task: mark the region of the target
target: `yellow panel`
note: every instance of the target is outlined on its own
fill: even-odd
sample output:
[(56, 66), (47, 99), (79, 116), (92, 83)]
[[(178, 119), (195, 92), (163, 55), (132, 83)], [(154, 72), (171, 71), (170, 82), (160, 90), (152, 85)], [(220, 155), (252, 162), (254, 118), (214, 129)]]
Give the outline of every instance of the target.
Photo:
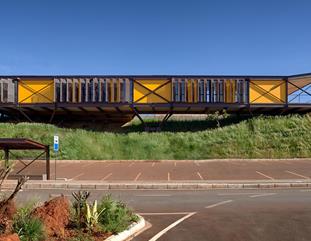
[(140, 101), (138, 102), (141, 103), (147, 103), (147, 98), (140, 99), (149, 93), (149, 91), (143, 87), (138, 84), (134, 82), (134, 102)]
[(236, 85), (235, 81), (230, 80), (226, 80), (225, 83), (225, 102), (228, 103), (234, 103), (235, 101), (235, 97)]
[(114, 91), (114, 82), (112, 79), (110, 82), (110, 102), (115, 102), (114, 99), (115, 98), (114, 95), (115, 94)]
[(286, 82), (283, 80), (251, 80), (250, 83), (249, 98), (249, 102), (252, 103), (276, 103), (274, 104), (284, 103), (286, 99)]
[(194, 80), (194, 87), (193, 85), (194, 91), (194, 102), (198, 102), (198, 80)]
[(188, 102), (193, 102), (192, 99), (192, 80), (188, 80), (187, 82), (188, 94)]
[[(141, 103), (167, 103), (167, 101), (171, 101), (171, 91), (172, 91), (170, 82), (168, 83), (167, 84), (168, 80), (135, 80), (141, 84), (134, 82), (134, 102)], [(163, 97), (165, 99), (163, 99), (156, 95), (150, 92), (155, 90), (156, 89), (155, 93)], [(166, 84), (164, 86), (160, 87), (160, 86), (164, 84)]]
[(54, 102), (54, 81), (52, 80), (23, 80), (18, 83), (18, 102), (21, 103), (50, 103)]

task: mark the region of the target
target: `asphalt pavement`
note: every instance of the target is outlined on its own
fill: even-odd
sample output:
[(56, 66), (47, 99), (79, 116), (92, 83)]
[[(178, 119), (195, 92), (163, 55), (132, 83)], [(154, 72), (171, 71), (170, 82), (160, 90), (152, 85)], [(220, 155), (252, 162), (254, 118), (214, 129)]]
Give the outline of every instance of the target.
[[(133, 239), (137, 241), (153, 241), (157, 240), (166, 241), (247, 241), (304, 241), (311, 240), (311, 189), (281, 189), (239, 190), (232, 190), (173, 191), (147, 190), (116, 191), (110, 190), (92, 191), (90, 199), (99, 199), (104, 195), (110, 193), (116, 198), (124, 201), (138, 213), (142, 215), (152, 226)], [(37, 199), (44, 200), (63, 194), (71, 197), (71, 191), (57, 190), (25, 190), (18, 194), (18, 201), (24, 201)]]

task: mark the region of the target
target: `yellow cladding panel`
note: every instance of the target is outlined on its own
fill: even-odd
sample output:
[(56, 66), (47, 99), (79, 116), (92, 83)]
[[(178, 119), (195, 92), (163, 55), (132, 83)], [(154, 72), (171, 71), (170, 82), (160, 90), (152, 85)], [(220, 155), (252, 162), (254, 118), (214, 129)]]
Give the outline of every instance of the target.
[[(167, 103), (167, 101), (165, 100), (171, 101), (171, 82), (168, 82), (168, 80), (137, 80), (134, 83), (134, 102), (139, 103)], [(156, 94), (155, 94), (150, 91), (154, 91), (154, 89)], [(136, 82), (139, 82), (139, 84), (137, 83)]]
[(277, 104), (286, 102), (286, 81), (282, 80), (251, 80), (250, 83), (249, 98), (249, 102), (252, 103), (273, 103)]
[(21, 103), (50, 103), (54, 102), (54, 81), (52, 80), (23, 80), (18, 83), (18, 102)]
[(228, 103), (234, 103), (235, 101), (236, 84), (235, 81), (227, 80), (225, 82), (225, 102)]

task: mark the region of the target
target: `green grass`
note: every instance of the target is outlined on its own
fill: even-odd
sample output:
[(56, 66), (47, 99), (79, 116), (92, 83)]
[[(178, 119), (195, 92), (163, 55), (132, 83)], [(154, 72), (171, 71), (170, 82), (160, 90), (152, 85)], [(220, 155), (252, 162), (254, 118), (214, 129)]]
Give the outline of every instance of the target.
[(43, 223), (38, 219), (34, 217), (31, 216), (31, 212), (34, 206), (30, 205), (26, 205), (26, 206), (20, 208), (14, 218), (13, 223), (13, 231), (19, 235), (21, 241), (41, 241), (45, 240), (45, 236), (46, 237)]
[(104, 210), (103, 214), (99, 217), (99, 222), (105, 232), (110, 232), (114, 234), (119, 233), (127, 229), (131, 223), (136, 222), (139, 220), (138, 216), (134, 214), (130, 208), (128, 208), (126, 204), (120, 201), (119, 201), (112, 199), (111, 195), (106, 195), (108, 196), (103, 197), (101, 201), (99, 203), (99, 210)]
[[(167, 123), (162, 132), (154, 133), (147, 133), (142, 131), (142, 126), (136, 122), (131, 126), (124, 128), (118, 132), (104, 132), (80, 129), (59, 128), (48, 124), (36, 124), (22, 123), (18, 124), (0, 123), (0, 137), (23, 137), (32, 139), (43, 143), (52, 145), (54, 134), (60, 135), (60, 151), (57, 158), (62, 159), (95, 159), (99, 160), (118, 159), (145, 159), (149, 160), (168, 159), (198, 159), (221, 158), (276, 158), (311, 157), (311, 118), (307, 115), (291, 115), (293, 116), (257, 117), (249, 119), (239, 119), (235, 117), (211, 118), (204, 120), (194, 120), (190, 121), (174, 120)], [(53, 159), (55, 153), (51, 152)]]

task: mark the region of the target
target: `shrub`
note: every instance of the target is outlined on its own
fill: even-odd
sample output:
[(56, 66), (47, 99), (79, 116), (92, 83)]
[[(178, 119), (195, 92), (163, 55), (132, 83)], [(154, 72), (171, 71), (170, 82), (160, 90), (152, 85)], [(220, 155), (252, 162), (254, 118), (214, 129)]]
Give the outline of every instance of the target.
[(104, 210), (105, 209), (100, 209), (102, 210), (98, 211), (97, 204), (97, 200), (95, 200), (93, 204), (94, 205), (91, 205), (87, 203), (85, 204), (86, 206), (85, 218), (86, 222), (85, 223), (87, 227), (90, 231), (94, 230), (98, 225), (99, 223), (99, 219)]
[(134, 222), (138, 221), (138, 217), (123, 203), (121, 201), (117, 201), (112, 199), (111, 195), (106, 195), (101, 201), (99, 205), (99, 209), (102, 210), (104, 209), (103, 214), (99, 217), (99, 221), (104, 231), (108, 232), (117, 233), (124, 231), (132, 222)]
[(77, 225), (79, 229), (80, 228), (83, 226), (81, 225), (85, 223), (85, 214), (86, 210), (85, 210), (88, 197), (89, 199), (90, 193), (91, 192), (85, 191), (80, 191), (78, 192), (73, 192), (72, 194), (74, 198), (75, 199), (73, 203), (74, 215), (73, 214), (74, 221)]
[(22, 241), (38, 241), (45, 240), (45, 233), (43, 224), (39, 219), (32, 217), (31, 217), (30, 213), (33, 207), (27, 206), (24, 207), (19, 209), (13, 220), (13, 229), (19, 236), (21, 240)]

